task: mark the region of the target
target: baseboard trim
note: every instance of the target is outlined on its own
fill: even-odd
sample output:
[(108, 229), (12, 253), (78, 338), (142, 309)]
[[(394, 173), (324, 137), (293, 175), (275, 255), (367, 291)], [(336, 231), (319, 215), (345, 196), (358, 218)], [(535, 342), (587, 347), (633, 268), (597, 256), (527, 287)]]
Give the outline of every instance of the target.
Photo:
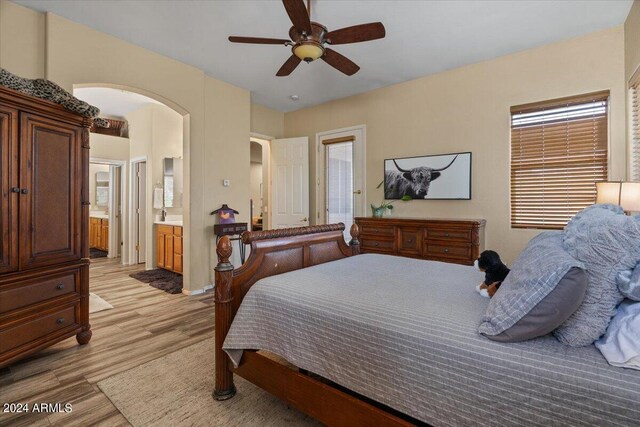
[(209, 290), (214, 288), (214, 284), (210, 284), (200, 289), (194, 290), (190, 290), (184, 289), (183, 288), (182, 293), (188, 296), (192, 296), (201, 294)]

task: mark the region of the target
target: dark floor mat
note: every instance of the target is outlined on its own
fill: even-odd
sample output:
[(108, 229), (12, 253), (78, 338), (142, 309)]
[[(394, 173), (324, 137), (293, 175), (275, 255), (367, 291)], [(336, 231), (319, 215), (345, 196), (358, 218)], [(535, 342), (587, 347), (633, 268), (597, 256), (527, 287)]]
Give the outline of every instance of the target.
[(103, 258), (108, 256), (108, 252), (98, 249), (94, 248), (90, 248), (89, 252), (89, 256), (91, 259), (98, 258)]
[(162, 269), (155, 269), (153, 270), (143, 271), (130, 274), (129, 276), (142, 282), (147, 283), (151, 286), (171, 294), (182, 293), (183, 281), (182, 275)]

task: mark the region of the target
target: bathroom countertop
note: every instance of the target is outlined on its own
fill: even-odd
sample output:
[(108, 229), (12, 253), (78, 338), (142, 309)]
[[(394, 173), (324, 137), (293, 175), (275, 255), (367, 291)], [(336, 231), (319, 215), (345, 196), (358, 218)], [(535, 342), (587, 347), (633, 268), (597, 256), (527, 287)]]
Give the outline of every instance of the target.
[(154, 224), (163, 225), (179, 226), (183, 226), (183, 221), (181, 220), (169, 220), (165, 221), (155, 221)]
[(110, 217), (106, 214), (94, 214), (90, 213), (90, 217), (92, 218), (107, 219)]

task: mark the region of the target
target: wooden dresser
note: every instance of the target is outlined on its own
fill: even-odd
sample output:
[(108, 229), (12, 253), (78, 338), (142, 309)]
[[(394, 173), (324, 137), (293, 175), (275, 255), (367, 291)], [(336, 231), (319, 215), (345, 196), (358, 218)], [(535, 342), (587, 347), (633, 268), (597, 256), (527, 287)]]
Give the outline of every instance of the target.
[(89, 128), (91, 120), (77, 115), (56, 104), (0, 87), (0, 231), (2, 238), (0, 245), (0, 367), (74, 335), (80, 344), (85, 344), (92, 338), (89, 322), (88, 257), (89, 193)]
[(178, 226), (156, 224), (157, 230), (156, 236), (157, 238), (157, 267), (181, 274), (183, 273), (183, 226)]
[(385, 218), (359, 217), (354, 220), (358, 225), (361, 233), (360, 240), (362, 253), (380, 253), (463, 264), (472, 265), (484, 248), (484, 236), (485, 220), (433, 219), (403, 218)]

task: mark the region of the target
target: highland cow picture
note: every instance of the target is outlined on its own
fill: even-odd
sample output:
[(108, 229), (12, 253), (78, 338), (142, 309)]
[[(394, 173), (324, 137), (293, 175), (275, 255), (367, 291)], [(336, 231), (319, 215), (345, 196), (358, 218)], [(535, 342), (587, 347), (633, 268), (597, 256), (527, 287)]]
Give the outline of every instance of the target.
[(409, 195), (412, 199), (431, 200), (471, 200), (471, 152), (449, 154), (404, 158), (386, 159), (384, 163), (384, 198), (388, 200), (397, 200)]

